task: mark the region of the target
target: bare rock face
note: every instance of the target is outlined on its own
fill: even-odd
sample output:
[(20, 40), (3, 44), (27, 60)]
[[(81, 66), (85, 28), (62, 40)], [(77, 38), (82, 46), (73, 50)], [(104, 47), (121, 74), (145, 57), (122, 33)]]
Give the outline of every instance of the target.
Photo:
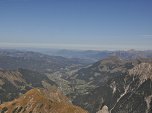
[(104, 105), (101, 110), (96, 113), (109, 113), (108, 108), (106, 105)]
[(135, 77), (140, 77), (138, 78), (142, 81), (149, 79), (152, 80), (152, 64), (150, 63), (142, 63), (138, 65), (133, 68), (134, 69), (129, 70), (129, 74)]

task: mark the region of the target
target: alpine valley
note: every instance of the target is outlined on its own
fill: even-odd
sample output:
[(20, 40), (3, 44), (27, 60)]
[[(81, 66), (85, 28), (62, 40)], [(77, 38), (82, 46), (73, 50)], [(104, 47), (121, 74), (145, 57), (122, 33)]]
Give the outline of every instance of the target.
[(0, 112), (3, 113), (152, 113), (152, 51), (138, 51), (134, 50), (122, 51), (84, 51), (62, 50), (34, 50), (34, 49), (30, 51), (24, 50), (4, 49), (0, 49)]

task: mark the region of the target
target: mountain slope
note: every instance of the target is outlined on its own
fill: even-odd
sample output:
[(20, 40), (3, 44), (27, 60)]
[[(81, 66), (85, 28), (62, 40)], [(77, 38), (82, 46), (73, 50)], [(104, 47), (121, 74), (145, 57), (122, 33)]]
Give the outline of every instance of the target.
[(88, 112), (84, 110), (79, 107), (72, 105), (66, 97), (62, 95), (59, 91), (54, 89), (52, 90), (36, 89), (32, 89), (22, 96), (21, 97), (10, 102), (5, 103), (1, 105), (0, 104), (0, 108), (1, 112), (13, 113), (47, 113), (88, 113)]
[(104, 105), (108, 106), (109, 110), (110, 113), (151, 113), (152, 111), (152, 64), (150, 61), (149, 63), (142, 61), (141, 61), (137, 63), (132, 62), (132, 67), (127, 69), (125, 74), (121, 76), (114, 76), (110, 78), (102, 84), (91, 91), (87, 94), (79, 95), (75, 98), (73, 102), (78, 105), (81, 106), (89, 111), (91, 112), (89, 113), (94, 113), (98, 111), (101, 107), (104, 103)]
[(117, 76), (122, 76), (126, 75), (128, 69), (132, 68), (134, 64), (131, 63), (133, 62), (126, 60), (122, 60), (121, 58), (117, 57), (108, 57), (108, 58), (101, 60), (97, 62), (92, 65), (85, 68), (83, 68), (79, 70), (68, 78), (68, 79), (71, 83), (71, 88), (72, 86), (74, 91), (75, 90), (74, 94), (75, 96), (75, 92), (79, 95), (84, 95), (82, 94), (88, 93), (94, 89), (104, 84), (110, 79)]
[(13, 99), (19, 95), (26, 92), (28, 90), (34, 87), (48, 87), (54, 85), (52, 86), (57, 86), (56, 83), (55, 83), (49, 79), (48, 78), (46, 75), (38, 73), (38, 72), (22, 69), (19, 69), (17, 70), (13, 70), (15, 71), (9, 70), (0, 70), (0, 100), (1, 102), (8, 101)]

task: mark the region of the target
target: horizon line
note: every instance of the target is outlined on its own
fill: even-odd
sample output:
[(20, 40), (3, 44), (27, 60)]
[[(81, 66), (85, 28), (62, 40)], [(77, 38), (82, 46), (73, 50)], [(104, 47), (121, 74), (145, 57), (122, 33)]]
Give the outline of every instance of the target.
[(141, 45), (143, 46), (139, 45), (141, 46), (137, 45), (111, 45), (106, 44), (102, 45), (104, 44), (99, 45), (98, 43), (98, 45), (90, 44), (64, 44), (48, 43), (14, 43), (4, 42), (0, 42), (0, 48), (26, 48), (41, 49), (61, 49), (76, 50), (103, 50), (101, 51), (106, 50), (104, 51), (109, 50), (111, 51), (120, 50), (126, 51), (131, 50), (152, 50), (152, 47), (146, 48), (144, 47), (146, 46)]

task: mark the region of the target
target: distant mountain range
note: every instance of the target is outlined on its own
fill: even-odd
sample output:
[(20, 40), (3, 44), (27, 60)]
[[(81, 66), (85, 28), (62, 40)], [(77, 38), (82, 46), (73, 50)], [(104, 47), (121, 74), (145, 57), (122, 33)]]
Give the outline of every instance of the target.
[(147, 58), (152, 57), (152, 51), (150, 50), (141, 51), (137, 50), (132, 50), (134, 49), (124, 51), (122, 50), (111, 51), (105, 50), (101, 51), (97, 50), (74, 50), (58, 49), (33, 49), (31, 48), (32, 51), (41, 52), (39, 53), (47, 54), (53, 56), (60, 56), (68, 58), (73, 58), (88, 59), (93, 62), (95, 62), (102, 59), (106, 58), (110, 56), (117, 56), (123, 59), (130, 59), (143, 58)]
[(90, 61), (88, 60), (84, 60), (77, 58), (65, 58), (61, 56), (51, 56), (35, 52), (27, 51), (10, 50), (0, 49), (0, 68), (5, 69), (15, 69), (20, 68), (32, 70), (40, 72), (53, 72), (61, 70), (59, 69), (64, 69), (69, 67), (79, 67), (90, 64)]

